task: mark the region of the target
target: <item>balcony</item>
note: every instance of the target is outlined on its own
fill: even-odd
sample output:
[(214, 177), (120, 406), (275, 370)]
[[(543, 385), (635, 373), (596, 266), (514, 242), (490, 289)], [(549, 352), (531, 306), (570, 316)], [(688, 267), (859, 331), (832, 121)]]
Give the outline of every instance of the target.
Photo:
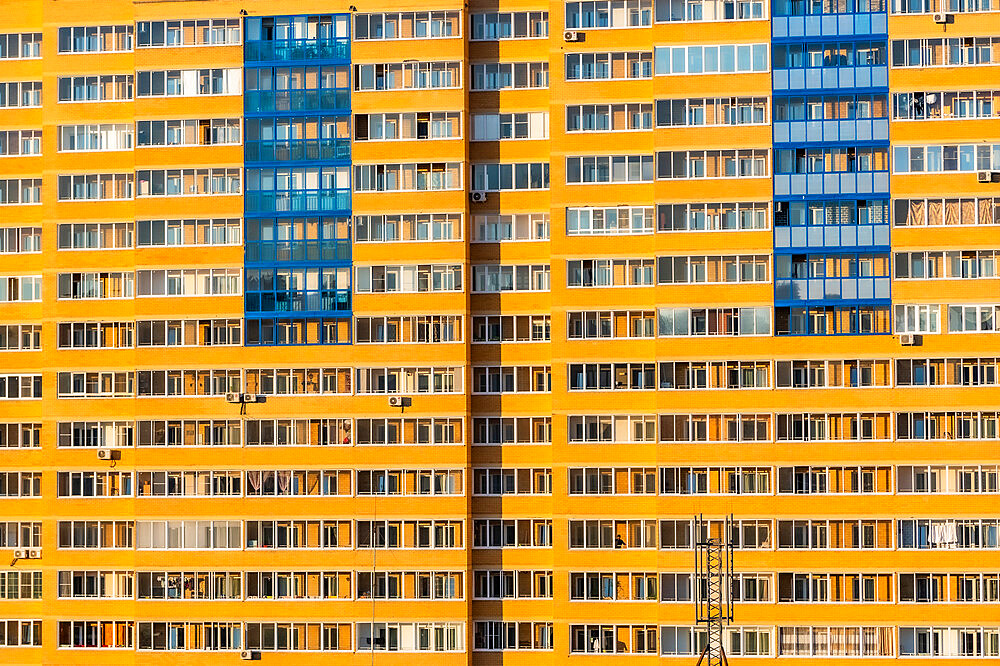
[(800, 16), (772, 16), (772, 37), (779, 40), (801, 38), (811, 39), (822, 38), (883, 37), (887, 35), (887, 15), (884, 11), (876, 13), (853, 13)]
[(851, 143), (866, 142), (878, 142), (889, 143), (889, 120), (884, 118), (849, 120), (812, 120), (774, 121), (774, 144), (791, 143), (799, 144), (813, 142), (847, 142)]
[(337, 139), (268, 140), (246, 141), (244, 154), (246, 162), (299, 161), (335, 161), (340, 160), (349, 161), (351, 157), (351, 143), (349, 138)]
[(346, 39), (298, 39), (247, 41), (244, 48), (244, 62), (279, 62), (286, 63), (290, 61), (339, 61), (345, 64), (350, 63), (350, 41)]

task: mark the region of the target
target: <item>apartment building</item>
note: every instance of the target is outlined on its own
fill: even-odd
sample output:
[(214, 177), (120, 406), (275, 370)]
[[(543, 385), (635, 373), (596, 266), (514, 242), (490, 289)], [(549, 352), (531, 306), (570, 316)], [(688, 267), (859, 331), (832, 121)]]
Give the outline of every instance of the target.
[(1000, 0), (535, 0), (362, 2), (0, 0), (0, 530), (0, 664), (215, 664), (251, 659), (276, 664), (416, 664), (693, 663), (706, 638), (695, 622), (694, 514), (703, 514), (712, 534), (733, 514), (735, 620), (725, 635), (732, 660), (932, 659), (941, 664), (1000, 659), (999, 454)]

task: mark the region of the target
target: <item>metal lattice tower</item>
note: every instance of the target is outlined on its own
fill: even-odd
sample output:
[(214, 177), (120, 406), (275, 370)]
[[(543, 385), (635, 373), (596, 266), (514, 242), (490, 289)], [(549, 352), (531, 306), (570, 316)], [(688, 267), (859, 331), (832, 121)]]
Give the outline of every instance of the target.
[(707, 666), (728, 666), (724, 643), (724, 627), (733, 620), (732, 588), (733, 553), (732, 536), (732, 516), (727, 516), (724, 521), (715, 523), (719, 533), (713, 535), (711, 522), (698, 515), (695, 519), (694, 537), (695, 541), (695, 574), (692, 595), (695, 601), (697, 624), (706, 626), (707, 640), (696, 664), (700, 665), (707, 660)]

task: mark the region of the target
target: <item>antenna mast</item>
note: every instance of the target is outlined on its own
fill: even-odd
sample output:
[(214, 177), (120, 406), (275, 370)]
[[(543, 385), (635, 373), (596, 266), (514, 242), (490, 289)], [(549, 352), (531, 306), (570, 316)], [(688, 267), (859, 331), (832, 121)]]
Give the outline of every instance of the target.
[(692, 587), (696, 610), (696, 620), (699, 625), (705, 624), (707, 631), (707, 639), (698, 659), (697, 666), (707, 661), (707, 666), (728, 666), (724, 645), (724, 627), (733, 621), (732, 589), (733, 551), (732, 534), (733, 518), (730, 513), (721, 524), (717, 521), (715, 525), (722, 534), (712, 534), (712, 523), (699, 514), (695, 518), (695, 575)]

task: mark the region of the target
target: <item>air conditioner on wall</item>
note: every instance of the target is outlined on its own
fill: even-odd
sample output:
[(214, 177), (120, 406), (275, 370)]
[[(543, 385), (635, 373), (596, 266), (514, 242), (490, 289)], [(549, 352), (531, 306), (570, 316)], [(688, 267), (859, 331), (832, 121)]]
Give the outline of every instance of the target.
[(388, 398), (388, 403), (390, 407), (402, 407), (404, 404), (402, 396), (392, 396)]
[(949, 14), (945, 12), (935, 12), (933, 16), (934, 22), (940, 24), (946, 24), (949, 19)]
[(234, 392), (227, 392), (226, 395), (226, 401), (229, 403), (241, 403), (241, 394)]
[(990, 183), (993, 181), (994, 171), (983, 170), (977, 172), (977, 179), (979, 183)]
[(564, 41), (569, 42), (577, 42), (582, 41), (583, 33), (573, 30), (565, 30), (564, 33)]
[(912, 346), (916, 344), (916, 340), (917, 336), (913, 334), (902, 334), (899, 336), (900, 344), (904, 346)]
[(487, 193), (484, 191), (472, 191), (470, 194), (470, 198), (473, 203), (482, 203), (486, 201), (487, 197)]

